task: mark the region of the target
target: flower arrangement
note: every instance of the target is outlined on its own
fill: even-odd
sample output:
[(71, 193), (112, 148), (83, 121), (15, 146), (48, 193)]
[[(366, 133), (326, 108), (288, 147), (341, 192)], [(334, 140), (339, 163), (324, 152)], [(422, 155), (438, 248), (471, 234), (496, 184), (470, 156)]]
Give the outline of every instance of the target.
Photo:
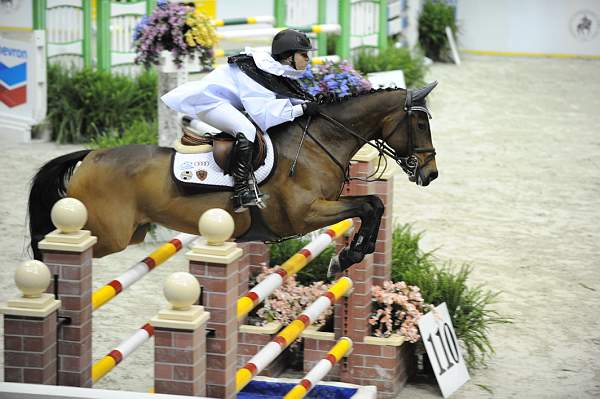
[(414, 286), (410, 286), (403, 282), (394, 283), (390, 281), (385, 281), (383, 287), (377, 286), (372, 286), (372, 299), (374, 307), (374, 311), (369, 318), (369, 322), (372, 326), (374, 335), (378, 337), (388, 337), (393, 333), (398, 332), (405, 337), (410, 342), (414, 343), (419, 341), (420, 337), (417, 324), (419, 319), (423, 314), (425, 309), (427, 311), (433, 306), (425, 304), (418, 287)]
[(212, 47), (217, 43), (216, 32), (209, 19), (203, 14), (197, 11), (193, 7), (176, 3), (170, 3), (165, 0), (160, 0), (151, 15), (143, 18), (136, 26), (133, 37), (135, 50), (137, 54), (135, 62), (147, 66), (159, 64), (159, 53), (164, 50), (170, 51), (173, 57), (173, 61), (178, 67), (182, 65), (186, 56), (198, 56), (201, 65), (208, 68), (212, 67), (213, 57)]
[[(264, 302), (263, 306), (255, 312), (261, 320), (260, 324), (265, 324), (269, 322), (276, 321), (284, 325), (291, 323), (298, 316), (313, 302), (321, 295), (327, 291), (328, 285), (322, 282), (317, 282), (313, 283), (309, 286), (303, 286), (298, 284), (293, 276), (289, 276), (284, 282), (282, 286), (273, 292)], [(324, 324), (326, 320), (332, 313), (331, 307), (315, 321), (315, 324)], [(260, 283), (267, 275), (276, 270), (276, 268), (270, 269), (263, 267), (263, 272), (257, 277), (256, 281)]]
[(371, 85), (360, 73), (353, 69), (352, 65), (348, 61), (344, 61), (338, 64), (328, 63), (320, 65), (309, 65), (299, 81), (302, 87), (309, 93), (314, 96), (321, 94), (333, 94), (336, 96), (341, 97), (356, 93), (360, 93), (365, 92), (371, 89)]

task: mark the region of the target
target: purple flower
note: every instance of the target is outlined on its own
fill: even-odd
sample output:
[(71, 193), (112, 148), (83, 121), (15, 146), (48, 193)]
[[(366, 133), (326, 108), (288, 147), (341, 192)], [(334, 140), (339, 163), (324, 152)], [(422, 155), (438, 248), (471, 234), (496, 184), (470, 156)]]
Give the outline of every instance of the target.
[(352, 67), (348, 62), (343, 62), (337, 65), (330, 63), (322, 65), (313, 66), (311, 70), (307, 69), (300, 79), (300, 83), (305, 90), (310, 94), (314, 96), (320, 93), (329, 94), (333, 94), (337, 96), (346, 96), (355, 92), (359, 93), (370, 89), (370, 84), (357, 72)]
[(143, 18), (136, 26), (134, 34), (134, 46), (136, 50), (136, 63), (141, 63), (148, 67), (159, 62), (159, 53), (164, 50), (171, 51), (175, 65), (182, 65), (185, 56), (199, 54), (202, 65), (206, 67), (212, 65), (212, 52), (199, 46), (188, 47), (183, 35), (190, 28), (186, 23), (186, 16), (193, 11), (193, 8), (175, 3), (171, 3), (166, 0), (159, 0), (151, 15)]

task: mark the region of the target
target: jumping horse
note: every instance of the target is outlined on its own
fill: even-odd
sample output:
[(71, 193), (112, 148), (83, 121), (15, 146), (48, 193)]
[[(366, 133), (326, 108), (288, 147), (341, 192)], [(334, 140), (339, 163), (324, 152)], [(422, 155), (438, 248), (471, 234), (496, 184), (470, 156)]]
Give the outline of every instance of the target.
[(234, 213), (229, 191), (187, 195), (171, 180), (170, 165), (173, 149), (149, 145), (129, 145), (108, 149), (78, 151), (55, 158), (41, 167), (33, 179), (29, 199), (31, 245), (36, 259), (41, 258), (37, 243), (53, 229), (50, 217), (51, 208), (57, 200), (66, 196), (77, 198), (84, 203), (88, 211), (87, 229), (98, 238), (94, 256), (100, 257), (123, 250), (129, 245), (142, 242), (151, 222), (179, 231), (197, 235), (198, 219), (203, 212), (211, 208), (223, 208), (233, 216), (235, 223), (234, 239), (268, 241), (304, 234), (348, 218), (360, 217), (361, 225), (348, 247), (344, 248), (332, 264), (330, 272), (342, 270), (362, 260), (365, 255), (373, 252), (384, 207), (382, 201), (375, 195), (340, 196), (344, 184), (348, 179), (349, 161), (365, 143), (376, 147), (381, 155), (385, 154), (395, 160), (416, 184), (426, 186), (438, 176), (429, 123), (430, 116), (425, 99), (438, 82), (416, 90), (392, 89), (373, 90), (368, 93), (340, 98), (321, 99), (320, 114), (314, 117), (300, 117), (294, 121), (271, 128), (269, 132), (278, 161), (271, 176), (260, 188), (269, 196), (266, 209), (258, 210), (254, 206), (252, 212)]

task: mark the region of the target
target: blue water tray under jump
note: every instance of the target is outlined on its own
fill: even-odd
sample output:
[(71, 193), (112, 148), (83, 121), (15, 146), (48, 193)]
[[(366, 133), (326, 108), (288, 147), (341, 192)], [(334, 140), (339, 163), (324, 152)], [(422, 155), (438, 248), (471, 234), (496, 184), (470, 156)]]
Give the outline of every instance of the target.
[[(237, 396), (238, 399), (281, 399), (296, 385), (291, 383), (282, 383), (262, 381), (251, 381)], [(335, 386), (323, 385), (316, 385), (305, 398), (314, 399), (349, 399), (359, 390), (355, 388), (347, 388)]]

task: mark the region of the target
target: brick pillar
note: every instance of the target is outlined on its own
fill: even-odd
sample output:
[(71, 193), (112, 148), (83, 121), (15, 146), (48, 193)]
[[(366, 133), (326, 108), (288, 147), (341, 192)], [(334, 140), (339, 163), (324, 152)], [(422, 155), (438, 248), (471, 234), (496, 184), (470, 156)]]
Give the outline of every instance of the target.
[(240, 260), (239, 287), (239, 295), (241, 296), (247, 293), (249, 289), (249, 281), (251, 277), (254, 277), (261, 273), (263, 267), (269, 267), (270, 255), (270, 250), (268, 246), (261, 242), (247, 242), (238, 244), (238, 247), (242, 249), (244, 254)]
[[(178, 308), (174, 306), (167, 310), (162, 311), (150, 321), (154, 328), (155, 338), (155, 356), (154, 369), (155, 381), (154, 385), (156, 393), (196, 396), (206, 396), (206, 327), (210, 314), (204, 310), (203, 306), (194, 305), (187, 308)], [(192, 303), (197, 299), (198, 285), (197, 292), (191, 297), (189, 302)], [(188, 274), (190, 279), (196, 278)], [(165, 292), (168, 300), (169, 293)]]
[[(92, 269), (93, 247), (98, 240), (85, 229), (63, 234), (59, 229), (46, 235), (39, 244), (44, 260), (53, 275), (58, 275), (58, 298), (62, 303), (58, 316), (70, 318), (70, 323), (61, 327), (58, 333), (58, 385), (82, 387), (92, 387), (91, 375), (92, 357), (92, 309), (91, 305), (92, 285)], [(54, 286), (52, 282), (47, 292), (54, 292)]]
[(261, 242), (251, 242), (250, 245), (250, 276), (256, 276), (262, 272), (262, 267), (269, 267), (270, 263), (270, 250), (269, 246)]
[[(373, 264), (373, 255), (371, 254), (364, 257), (363, 261), (351, 267), (344, 273), (353, 280), (354, 285), (350, 295), (339, 300), (334, 309), (334, 327), (335, 337), (338, 339), (343, 336), (347, 336), (357, 343), (363, 342), (364, 338), (370, 335), (370, 326), (368, 323), (368, 318), (371, 312), (371, 295)], [(340, 378), (341, 382), (356, 383), (355, 372), (363, 366), (363, 358), (361, 353), (357, 351), (353, 351), (342, 363), (340, 373)]]
[(387, 171), (378, 181), (371, 183), (375, 187), (375, 192), (383, 202), (385, 206), (385, 211), (381, 221), (374, 255), (373, 268), (373, 284), (383, 286), (383, 281), (391, 280), (391, 267), (393, 243), (392, 238), (394, 225), (393, 218), (393, 182), (394, 174)]
[(249, 284), (251, 269), (251, 255), (250, 251), (251, 243), (243, 243), (238, 246), (243, 252), (242, 257), (238, 260), (240, 267), (238, 275), (238, 296), (241, 296), (247, 293), (249, 289)]
[[(379, 179), (371, 182), (366, 182), (354, 180), (344, 187), (343, 195), (377, 195), (382, 201), (385, 207), (385, 211), (381, 223), (378, 235), (377, 240), (373, 263), (373, 284), (378, 285), (382, 285), (384, 280), (389, 280), (391, 276), (392, 240), (393, 226), (393, 178), (394, 174), (397, 170), (393, 162), (388, 160), (388, 166), (386, 170), (381, 169), (371, 179)], [(351, 162), (350, 169), (350, 176), (355, 177), (366, 178), (371, 175), (377, 170), (378, 158), (378, 154), (376, 150), (366, 145), (356, 154)], [(355, 228), (357, 231), (361, 224), (355, 218)], [(382, 162), (381, 168), (385, 167)]]
[(236, 398), (236, 393), (235, 375), (237, 370), (238, 319), (237, 318), (237, 300), (239, 296), (239, 281), (238, 274), (241, 268), (240, 259), (244, 253), (234, 242), (226, 242), (219, 245), (208, 245), (206, 238), (201, 238), (186, 255), (190, 263), (190, 273), (197, 278), (205, 293), (203, 303), (211, 315), (207, 328), (214, 330), (214, 336), (207, 337), (207, 366), (206, 377), (207, 383), (206, 396), (217, 398)]
[[(39, 292), (32, 297), (29, 292), (26, 297), (24, 290), (19, 287), (25, 294), (21, 298), (9, 300), (7, 304), (0, 308), (0, 313), (4, 313), (4, 381), (11, 382), (56, 385), (57, 381), (57, 312), (60, 306), (60, 301), (54, 299), (52, 294), (41, 294), (49, 283), (50, 274), (47, 267), (40, 262), (34, 261), (34, 267), (46, 273), (45, 283), (38, 286)], [(19, 267), (18, 274), (26, 268), (30, 271), (34, 270), (28, 266), (32, 262), (26, 262)], [(15, 278), (20, 286), (20, 278)]]

